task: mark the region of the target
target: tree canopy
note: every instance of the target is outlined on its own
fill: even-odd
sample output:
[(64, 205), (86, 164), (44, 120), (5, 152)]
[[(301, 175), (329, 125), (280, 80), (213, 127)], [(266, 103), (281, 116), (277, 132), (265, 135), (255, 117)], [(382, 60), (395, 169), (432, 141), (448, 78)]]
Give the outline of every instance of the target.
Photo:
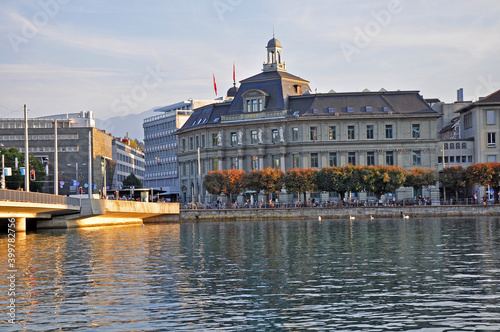
[[(19, 152), (16, 148), (11, 148), (7, 149), (0, 149), (0, 153), (4, 155), (4, 166), (12, 168), (12, 176), (5, 176), (6, 188), (9, 189), (16, 190), (19, 188), (24, 188), (24, 175), (21, 175), (21, 172), (19, 168), (24, 167), (25, 158), (24, 154)], [(35, 172), (35, 180), (30, 182), (30, 191), (34, 192), (38, 192), (42, 190), (46, 179), (45, 169), (42, 163), (36, 158), (30, 155), (29, 162), (29, 166), (27, 172), (34, 170)], [(18, 160), (18, 169), (15, 168), (15, 160), (16, 156)]]
[(143, 186), (142, 182), (136, 177), (134, 173), (130, 173), (130, 175), (126, 177), (123, 181), (123, 186), (126, 187), (134, 186), (134, 188), (142, 188)]

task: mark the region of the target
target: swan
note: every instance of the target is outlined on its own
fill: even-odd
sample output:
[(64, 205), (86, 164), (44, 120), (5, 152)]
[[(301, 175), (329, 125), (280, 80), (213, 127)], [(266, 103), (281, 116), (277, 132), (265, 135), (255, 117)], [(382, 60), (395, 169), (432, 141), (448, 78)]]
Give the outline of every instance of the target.
[(409, 215), (403, 215), (404, 220), (405, 219), (409, 219)]
[(372, 220), (376, 219), (371, 215), (370, 214), (370, 219)]
[(321, 221), (322, 219), (322, 217), (320, 216), (318, 216), (318, 220)]
[(351, 220), (355, 220), (355, 217), (350, 215), (349, 218)]

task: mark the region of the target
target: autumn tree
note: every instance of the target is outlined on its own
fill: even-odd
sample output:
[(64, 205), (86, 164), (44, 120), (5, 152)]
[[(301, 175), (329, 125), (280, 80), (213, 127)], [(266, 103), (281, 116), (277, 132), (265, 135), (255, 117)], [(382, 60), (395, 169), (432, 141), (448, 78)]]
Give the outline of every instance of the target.
[(405, 181), (405, 171), (399, 167), (391, 166), (371, 166), (360, 168), (363, 189), (368, 192), (373, 192), (379, 201), (382, 195), (393, 192), (402, 186)]
[(269, 167), (260, 171), (261, 175), (261, 190), (265, 191), (266, 196), (266, 200), (269, 200), (269, 194), (276, 193), (280, 192), (283, 187), (284, 181), (284, 173), (281, 169), (277, 170), (273, 168)]
[(434, 170), (429, 170), (422, 168), (415, 167), (410, 171), (406, 172), (406, 178), (404, 182), (403, 186), (408, 187), (413, 187), (415, 195), (416, 195), (420, 188), (431, 186), (436, 184), (437, 179), (436, 174)]
[(496, 162), (491, 162), (489, 163), (484, 163), (474, 164), (467, 167), (465, 171), (465, 177), (467, 181), (472, 184), (476, 184), (482, 186), (490, 186), (494, 191), (494, 195), (495, 203), (498, 203), (498, 194), (500, 190), (500, 163)]
[(245, 186), (248, 190), (257, 191), (257, 192), (261, 190), (262, 189), (261, 172), (257, 170), (253, 170), (245, 175)]
[(439, 180), (440, 180), (443, 186), (444, 193), (447, 187), (448, 188), (455, 191), (455, 197), (458, 202), (458, 195), (459, 189), (465, 187), (466, 182), (465, 171), (461, 166), (453, 166), (451, 167), (445, 167), (442, 172), (439, 176)]
[(223, 184), (222, 193), (223, 193), (229, 196), (230, 202), (232, 202), (232, 195), (238, 195), (244, 191), (245, 187), (245, 178), (246, 172), (238, 169), (233, 168), (229, 170), (222, 170), (223, 178)]
[(205, 175), (203, 183), (203, 186), (206, 191), (212, 195), (218, 195), (222, 194), (224, 187), (225, 183), (224, 177), (225, 177), (222, 171), (218, 170), (214, 171), (210, 171)]
[(337, 192), (339, 193), (341, 200), (344, 200), (346, 192), (358, 192), (362, 190), (362, 181), (360, 168), (357, 166), (347, 165), (349, 166), (333, 167), (324, 168), (318, 172), (318, 187), (320, 191)]
[(312, 168), (304, 169), (294, 168), (286, 172), (284, 178), (284, 183), (288, 193), (292, 193), (292, 192), (301, 194), (302, 192), (304, 196), (304, 203), (306, 200), (306, 193), (316, 191), (318, 187), (317, 185), (318, 179), (318, 171)]
[[(21, 153), (15, 148), (10, 148), (8, 149), (0, 149), (0, 153), (5, 156), (4, 159), (4, 166), (12, 168), (12, 175), (5, 177), (6, 188), (9, 189), (15, 190), (19, 188), (24, 188), (25, 176), (21, 174), (20, 168), (25, 166), (24, 162), (25, 160), (25, 155)], [(42, 190), (45, 183), (46, 175), (44, 166), (41, 161), (33, 156), (29, 156), (29, 166), (26, 172), (35, 171), (35, 181), (30, 180), (30, 191), (34, 192), (38, 192)], [(16, 169), (15, 161), (16, 157), (18, 161), (18, 169)]]

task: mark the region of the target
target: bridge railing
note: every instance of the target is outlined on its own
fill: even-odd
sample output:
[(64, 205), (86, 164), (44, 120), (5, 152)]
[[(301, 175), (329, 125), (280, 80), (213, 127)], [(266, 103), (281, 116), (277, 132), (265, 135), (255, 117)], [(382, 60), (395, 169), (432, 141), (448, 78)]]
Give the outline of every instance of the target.
[(28, 202), (31, 203), (52, 204), (56, 204), (78, 206), (80, 205), (78, 198), (49, 194), (31, 192), (27, 192), (18, 190), (14, 190), (0, 189), (0, 201)]

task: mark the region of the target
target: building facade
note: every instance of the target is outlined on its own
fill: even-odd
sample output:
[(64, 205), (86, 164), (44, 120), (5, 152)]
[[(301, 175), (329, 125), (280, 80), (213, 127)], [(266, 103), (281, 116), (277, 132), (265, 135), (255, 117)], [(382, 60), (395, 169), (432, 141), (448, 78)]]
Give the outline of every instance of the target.
[(116, 168), (113, 177), (113, 184), (112, 189), (114, 190), (123, 188), (123, 181), (132, 173), (144, 184), (145, 166), (144, 152), (131, 146), (130, 145), (130, 139), (114, 138), (112, 142), (112, 160), (116, 162)]
[(145, 119), (143, 124), (144, 132), (145, 156), (145, 171), (143, 184), (145, 188), (151, 188), (162, 191), (170, 201), (177, 201), (179, 193), (179, 185), (177, 169), (177, 152), (178, 148), (177, 139), (175, 132), (184, 125), (192, 113), (194, 109), (215, 102), (214, 100), (208, 101), (190, 99), (174, 104), (156, 109), (157, 115)]
[[(438, 138), (437, 121), (440, 115), (425, 102), (417, 91), (388, 91), (352, 93), (311, 93), (308, 81), (288, 73), (283, 59), (280, 41), (273, 38), (267, 44), (267, 60), (264, 64), (262, 73), (243, 80), (233, 99), (223, 103), (204, 106), (196, 110), (177, 133), (179, 142), (179, 175), (181, 190), (181, 202), (197, 201), (199, 196), (203, 202), (216, 200), (203, 190), (203, 178), (209, 171), (236, 168), (248, 171), (272, 167), (285, 171), (294, 168), (321, 168), (330, 166), (355, 165), (393, 165), (408, 169), (419, 167), (430, 169), (437, 167), (437, 152)], [(402, 188), (395, 193), (398, 199), (414, 196), (412, 188)], [(335, 199), (330, 193), (313, 193), (312, 196), (324, 201)], [(280, 202), (293, 200), (294, 196), (283, 191), (280, 195)], [(434, 199), (438, 198), (438, 189), (433, 187), (425, 194)], [(367, 193), (359, 193), (358, 199), (364, 200), (369, 198)], [(198, 171), (198, 158), (200, 162), (201, 175)]]
[[(95, 128), (95, 121), (92, 112), (81, 112), (28, 119), (28, 127), (29, 155), (38, 158), (46, 166), (46, 181), (43, 191), (47, 193), (54, 193), (55, 145), (55, 124), (57, 124), (58, 178), (57, 188), (60, 195), (77, 194), (80, 186), (85, 194), (92, 188), (92, 193), (97, 193), (104, 187), (104, 168), (108, 176), (106, 180), (107, 186), (111, 186), (112, 176), (114, 169), (114, 162), (109, 162), (103, 167), (103, 158), (112, 159), (112, 136), (101, 130)], [(24, 119), (18, 118), (0, 119), (0, 142), (3, 148), (15, 148), (21, 152), (25, 152), (25, 140)], [(92, 185), (89, 185), (89, 159), (92, 176)]]

